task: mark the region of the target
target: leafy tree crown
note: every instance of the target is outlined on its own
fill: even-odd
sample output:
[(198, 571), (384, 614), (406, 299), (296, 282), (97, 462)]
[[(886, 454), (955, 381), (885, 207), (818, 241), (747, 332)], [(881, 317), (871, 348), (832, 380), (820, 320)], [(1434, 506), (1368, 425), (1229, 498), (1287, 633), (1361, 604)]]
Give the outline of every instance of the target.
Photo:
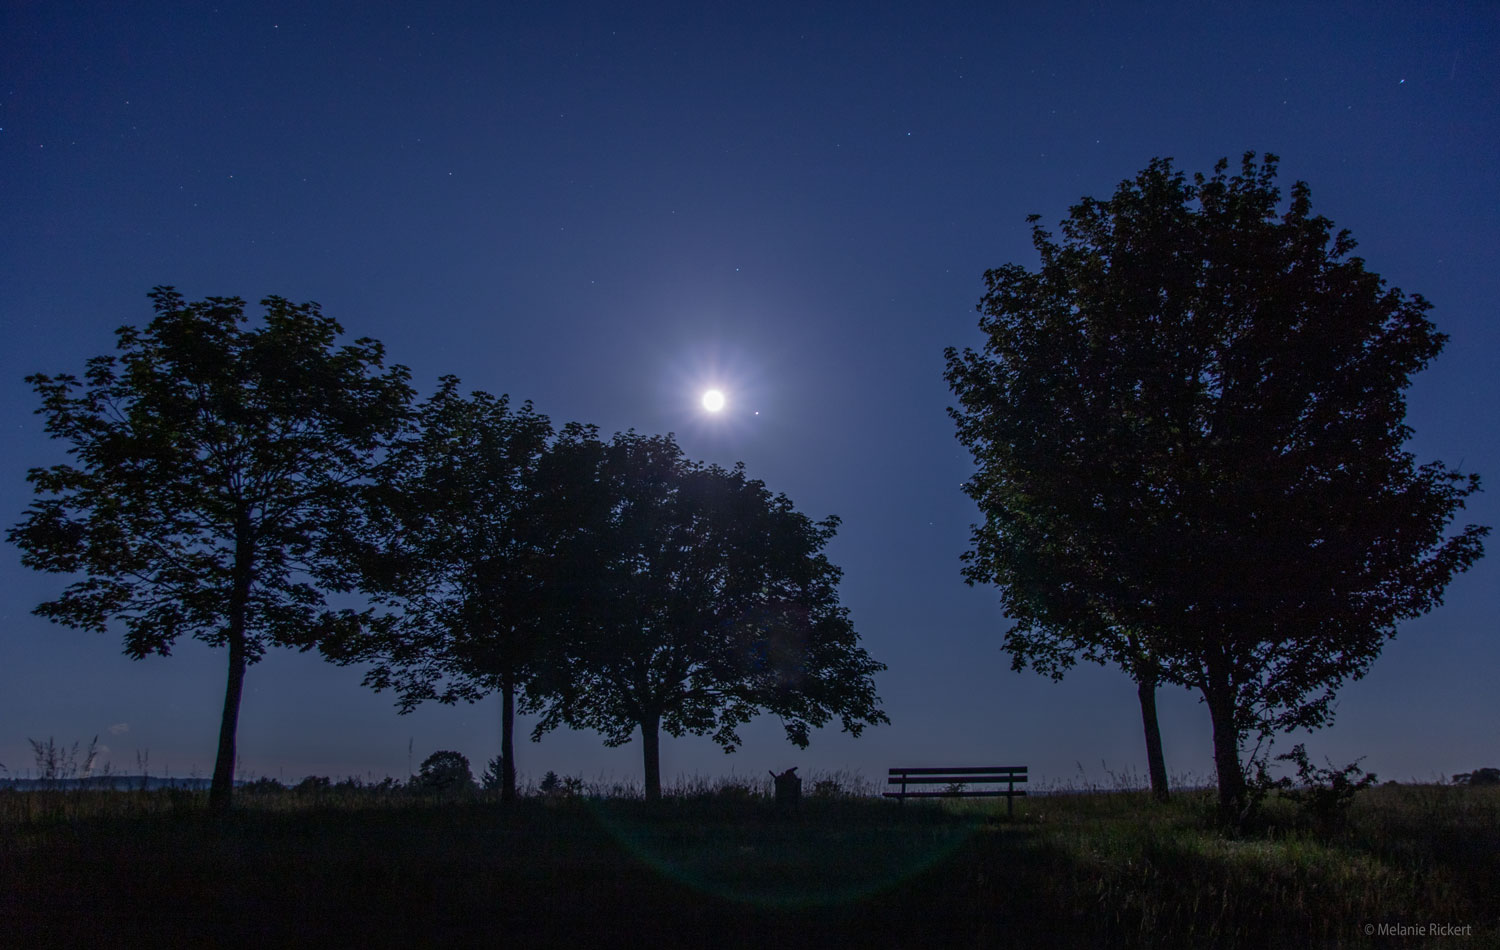
[(183, 633), (217, 646), (230, 634), (229, 613), (239, 611), (247, 659), (253, 663), (271, 643), (307, 648), (323, 637), (370, 622), (371, 614), (326, 609), (323, 590), (340, 588), (337, 565), (326, 557), (323, 534), (403, 419), (411, 393), (404, 366), (382, 372), (383, 348), (370, 338), (337, 347), (342, 328), (313, 305), (266, 297), (264, 325), (249, 329), (242, 299), (217, 297), (190, 303), (169, 287), (151, 293), (156, 316), (144, 329), (127, 326), (117, 332), (118, 354), (89, 359), (84, 375), (31, 375), (49, 435), (67, 443), (71, 461), (27, 473), (38, 497), (7, 537), (23, 549), (23, 564), (39, 570), (83, 576), (35, 612), (67, 625), (102, 632), (111, 619), (123, 622), (128, 655), (166, 654)]
[(1127, 664), (1141, 657), (1183, 685), (1231, 684), (1242, 729), (1317, 725), (1328, 718), (1336, 685), (1362, 675), (1398, 622), (1436, 607), (1449, 579), (1479, 558), (1486, 527), (1470, 525), (1450, 536), (1447, 526), (1480, 480), (1433, 462), (1419, 465), (1406, 449), (1405, 388), (1447, 341), (1427, 317), (1428, 301), (1389, 287), (1354, 254), (1354, 238), (1311, 210), (1310, 190), (1298, 181), (1283, 210), (1274, 157), (1248, 154), (1232, 176), (1227, 161), (1190, 179), (1159, 158), (1107, 200), (1087, 198), (1071, 209), (1058, 239), (1031, 218), (1039, 269), (1012, 264), (986, 272), (980, 319), (983, 349), (948, 350), (946, 376), (959, 401), (949, 412), (979, 468), (964, 488), (984, 513), (963, 560), (968, 583), (996, 583), (1013, 624), (1004, 641), (1015, 662), (1057, 675), (1078, 659)]

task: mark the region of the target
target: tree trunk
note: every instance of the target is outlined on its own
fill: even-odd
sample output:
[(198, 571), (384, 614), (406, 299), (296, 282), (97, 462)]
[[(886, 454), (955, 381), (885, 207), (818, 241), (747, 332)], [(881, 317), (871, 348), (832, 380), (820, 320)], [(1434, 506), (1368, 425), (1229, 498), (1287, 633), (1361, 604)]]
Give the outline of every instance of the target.
[(1156, 706), (1156, 683), (1154, 678), (1142, 677), (1138, 682), (1138, 695), (1141, 707), (1152, 793), (1155, 801), (1164, 802), (1169, 801), (1169, 789)]
[(506, 678), (502, 683), (501, 785), (501, 802), (510, 804), (516, 800), (516, 771), (514, 762), (513, 739), (515, 712), (515, 686), (513, 680)]
[(1238, 823), (1244, 804), (1246, 789), (1239, 748), (1240, 732), (1235, 721), (1234, 695), (1232, 687), (1226, 682), (1220, 683), (1211, 681), (1209, 689), (1205, 690), (1205, 699), (1210, 711), (1213, 727), (1214, 756), (1219, 788), (1219, 817), (1222, 824), (1231, 825)]
[(641, 730), (644, 761), (645, 791), (647, 801), (659, 801), (661, 796), (659, 741), (659, 728), (660, 718), (659, 714), (650, 714), (643, 717), (640, 724)]
[(209, 796), (209, 810), (217, 814), (227, 813), (231, 803), (236, 755), (237, 723), (247, 663), (247, 654), (245, 638), (249, 597), (253, 574), (254, 545), (248, 511), (242, 507), (237, 516), (235, 557), (231, 579), (227, 637), (229, 653), (229, 665), (216, 760)]
[(232, 621), (229, 639), (229, 666), (216, 760), (209, 797), (209, 811), (222, 814), (230, 808), (236, 752), (237, 721), (246, 667), (246, 654), (242, 621), (236, 626)]

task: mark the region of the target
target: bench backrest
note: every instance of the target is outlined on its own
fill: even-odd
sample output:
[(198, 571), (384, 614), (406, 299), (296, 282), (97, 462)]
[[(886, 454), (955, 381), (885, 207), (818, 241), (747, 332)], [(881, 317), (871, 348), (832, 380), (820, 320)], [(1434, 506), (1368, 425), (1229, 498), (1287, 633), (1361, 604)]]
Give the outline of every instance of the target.
[(934, 767), (890, 768), (888, 784), (944, 784), (967, 783), (1023, 783), (1027, 781), (1027, 766), (1007, 766), (1003, 767), (966, 767), (944, 768)]

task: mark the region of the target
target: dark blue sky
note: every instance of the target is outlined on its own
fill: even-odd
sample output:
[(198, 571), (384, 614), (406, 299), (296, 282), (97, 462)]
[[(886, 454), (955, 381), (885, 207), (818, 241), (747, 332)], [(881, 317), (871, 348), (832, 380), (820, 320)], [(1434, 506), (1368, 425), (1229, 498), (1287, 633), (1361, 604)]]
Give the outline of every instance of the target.
[[(315, 299), (352, 334), (377, 337), (428, 393), (439, 374), (535, 403), (554, 420), (677, 434), (690, 457), (746, 466), (810, 515), (845, 519), (829, 554), (845, 571), (843, 597), (871, 655), (891, 666), (877, 681), (892, 723), (855, 740), (824, 730), (803, 753), (761, 720), (731, 758), (703, 738), (664, 741), (663, 776), (854, 768), (873, 778), (899, 764), (1027, 764), (1044, 780), (1145, 769), (1133, 684), (1115, 670), (1080, 669), (1062, 684), (1009, 670), (995, 590), (965, 588), (958, 565), (975, 511), (958, 486), (972, 469), (945, 414), (942, 347), (979, 343), (974, 311), (984, 269), (1012, 261), (1035, 265), (1024, 215), (1055, 222), (1084, 194), (1103, 196), (1158, 154), (1193, 172), (1252, 148), (1282, 155), (1282, 182), (1309, 181), (1315, 209), (1353, 232), (1370, 267), (1404, 290), (1428, 295), (1451, 345), (1411, 391), (1412, 450), (1490, 478), (1463, 520), (1500, 524), (1496, 299), (1500, 299), (1500, 15), (1492, 4), (1179, 4), (895, 5), (611, 5), (448, 3), (21, 3), (0, 11), (0, 515), (13, 525), (31, 499), (24, 470), (61, 457), (42, 431), (25, 374), (81, 370), (85, 358), (112, 350), (115, 327), (149, 320), (148, 289), (170, 283), (186, 294)], [(11, 546), (0, 560), (0, 762), (24, 774), (28, 737), (84, 741), (99, 732), (117, 772), (148, 750), (152, 772), (211, 772), (226, 658), (188, 641), (171, 658), (125, 659), (119, 638), (59, 629), (28, 613), (65, 581), (25, 570)], [(1344, 689), (1337, 724), (1310, 739), (1310, 751), (1405, 780), (1500, 763), (1499, 563), (1492, 557), (1452, 584), (1444, 608), (1404, 627), (1365, 679)], [(479, 767), (498, 749), (498, 700), (399, 716), (351, 670), (281, 651), (250, 670), (240, 724), (241, 770), (271, 776), (397, 774), (439, 747), (461, 750)], [(608, 751), (594, 734), (561, 732), (518, 748), (520, 770), (639, 779), (639, 743)], [(1161, 717), (1169, 771), (1212, 776), (1207, 712), (1189, 692), (1165, 690)], [(713, 382), (732, 400), (724, 418), (705, 419), (696, 399)]]

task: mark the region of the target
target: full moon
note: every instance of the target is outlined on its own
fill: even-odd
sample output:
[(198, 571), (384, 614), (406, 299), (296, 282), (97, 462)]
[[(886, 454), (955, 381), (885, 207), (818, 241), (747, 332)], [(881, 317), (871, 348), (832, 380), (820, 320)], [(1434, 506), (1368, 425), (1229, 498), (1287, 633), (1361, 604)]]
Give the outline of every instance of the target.
[(710, 412), (719, 412), (725, 407), (725, 396), (720, 390), (712, 389), (703, 394), (701, 402), (704, 409)]

